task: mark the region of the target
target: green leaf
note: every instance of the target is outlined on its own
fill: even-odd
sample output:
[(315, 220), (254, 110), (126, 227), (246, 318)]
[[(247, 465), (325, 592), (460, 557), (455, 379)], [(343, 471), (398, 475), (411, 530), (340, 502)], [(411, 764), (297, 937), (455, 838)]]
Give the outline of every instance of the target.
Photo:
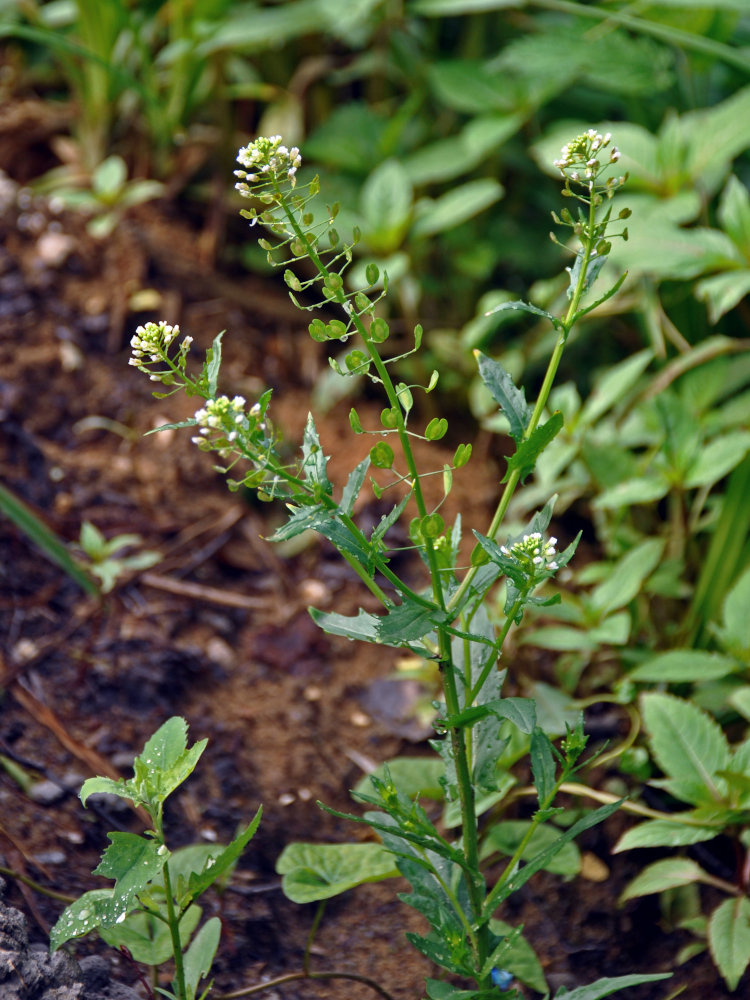
[(188, 881), (188, 893), (191, 899), (197, 899), (207, 888), (232, 869), (257, 830), (261, 819), (262, 810), (260, 806), (254, 817), (246, 827), (219, 853), (207, 860), (202, 872), (191, 872)]
[(750, 961), (750, 901), (745, 895), (728, 899), (719, 905), (710, 917), (708, 925), (708, 939), (710, 951), (713, 959), (731, 991), (736, 988)]
[(413, 193), (408, 175), (401, 164), (394, 158), (378, 164), (367, 179), (361, 191), (360, 203), (365, 222), (363, 228), (369, 248), (376, 254), (386, 254), (395, 251), (400, 245), (411, 218)]
[(502, 197), (504, 190), (500, 183), (490, 177), (471, 181), (453, 188), (435, 200), (423, 199), (416, 206), (417, 216), (411, 230), (412, 237), (426, 237), (452, 229), (483, 211)]
[(360, 610), (356, 616), (345, 616), (334, 612), (328, 613), (310, 607), (309, 612), (315, 623), (326, 633), (340, 635), (353, 640), (359, 640), (376, 643), (378, 642), (378, 628), (379, 618), (375, 615)]
[(365, 480), (369, 466), (369, 459), (365, 458), (360, 462), (350, 474), (348, 478), (347, 483), (343, 490), (339, 507), (340, 512), (347, 515), (351, 515), (353, 510), (354, 504), (360, 492)]
[(686, 473), (684, 487), (691, 488), (712, 486), (738, 465), (750, 449), (750, 431), (735, 431), (723, 435), (719, 438), (704, 445)]
[(367, 842), (347, 844), (318, 844), (292, 843), (285, 847), (276, 864), (276, 872), (282, 876), (282, 889), (287, 898), (297, 903), (306, 903), (330, 898), (363, 883), (374, 882), (398, 876), (399, 872), (392, 854), (379, 844)]
[(502, 409), (509, 422), (511, 436), (518, 442), (522, 439), (531, 417), (531, 409), (526, 402), (524, 391), (516, 387), (511, 376), (500, 363), (488, 357), (477, 350), (474, 352), (478, 365), (480, 377), (494, 399)]
[(725, 656), (700, 650), (685, 649), (668, 651), (640, 664), (627, 675), (631, 680), (652, 682), (673, 683), (701, 682), (719, 679), (737, 671), (739, 667), (735, 660)]
[(84, 807), (91, 794), (113, 794), (119, 797), (133, 801), (137, 794), (131, 783), (122, 779), (116, 780), (105, 777), (95, 777), (86, 780), (83, 784), (79, 796)]
[(530, 752), (533, 780), (536, 787), (538, 801), (540, 807), (546, 804), (555, 784), (556, 765), (551, 743), (547, 735), (540, 729), (536, 727), (531, 735)]
[(55, 563), (89, 595), (99, 595), (99, 588), (97, 584), (71, 555), (63, 541), (41, 521), (26, 503), (0, 483), (0, 512), (10, 519), (34, 544), (40, 548), (46, 557)]
[(641, 590), (644, 582), (659, 564), (664, 548), (664, 541), (660, 539), (648, 539), (627, 553), (608, 574), (606, 579), (592, 591), (588, 598), (590, 605), (602, 616), (624, 607), (632, 601)]
[(332, 487), (326, 473), (327, 459), (322, 448), (312, 414), (308, 414), (302, 444), (303, 459), (302, 466), (305, 479), (323, 489), (325, 493), (331, 495)]
[(632, 880), (620, 896), (621, 903), (630, 899), (706, 880), (706, 873), (697, 863), (688, 858), (668, 858), (649, 865)]
[(517, 443), (516, 453), (507, 458), (507, 468), (506, 473), (501, 482), (506, 482), (511, 474), (517, 470), (520, 475), (521, 483), (534, 470), (538, 456), (542, 453), (562, 428), (564, 424), (564, 419), (561, 411), (557, 411), (545, 423), (537, 427), (529, 437)]
[(218, 379), (220, 371), (222, 356), (222, 347), (221, 342), (225, 331), (223, 331), (215, 337), (211, 347), (207, 350), (204, 375), (206, 379), (206, 385), (209, 398), (215, 398), (217, 394)]
[(737, 176), (732, 173), (721, 195), (717, 216), (722, 227), (727, 233), (744, 256), (750, 260), (750, 193), (747, 188)]
[(472, 170), (485, 160), (487, 156), (515, 133), (523, 123), (523, 113), (511, 114), (479, 114), (468, 122), (456, 135), (424, 144), (405, 157), (401, 161), (413, 184), (419, 185), (452, 180)]
[(194, 997), (200, 980), (206, 977), (210, 972), (221, 934), (221, 919), (216, 916), (209, 919), (201, 928), (184, 955), (184, 964), (185, 984), (189, 997)]
[(748, 568), (732, 587), (724, 602), (722, 613), (723, 619), (723, 629), (721, 633), (722, 642), (744, 653), (750, 650), (750, 615), (747, 611), (750, 607), (750, 568)]
[(671, 977), (672, 973), (664, 973), (662, 974), (636, 974), (600, 979), (593, 983), (569, 991), (562, 987), (555, 995), (555, 1000), (598, 1000), (634, 986), (666, 979)]
[(107, 835), (111, 843), (104, 852), (100, 862), (94, 873), (116, 880), (111, 905), (101, 916), (101, 923), (105, 926), (121, 921), (133, 903), (137, 894), (145, 888), (149, 882), (158, 876), (169, 858), (169, 851), (165, 848), (159, 848), (155, 841), (127, 832), (111, 832)]
[(419, 639), (431, 632), (438, 625), (448, 623), (451, 614), (436, 607), (426, 607), (404, 596), (402, 604), (392, 609), (385, 615), (378, 619), (378, 641), (388, 645), (399, 646)]
[[(503, 968), (510, 972), (520, 981), (540, 993), (546, 993), (548, 989), (541, 964), (533, 948), (523, 936), (519, 935), (511, 945), (503, 958)], [(493, 919), (490, 923), (490, 929), (494, 934), (508, 936), (515, 930), (511, 925), (501, 920)]]
[(516, 111), (509, 96), (507, 82), (500, 73), (493, 73), (481, 60), (439, 60), (432, 63), (428, 70), (428, 80), (430, 88), (441, 103), (457, 111), (472, 114), (486, 114), (491, 111)]
[(207, 738), (187, 749), (187, 722), (181, 717), (172, 717), (147, 741), (141, 754), (134, 762), (136, 781), (142, 776), (145, 780), (149, 795), (162, 801), (192, 773), (207, 744)]
[(111, 912), (113, 893), (112, 889), (97, 889), (84, 894), (66, 908), (50, 932), (50, 949), (53, 953), (63, 944), (70, 939), (84, 935), (98, 928)]
[(561, 849), (563, 845), (575, 839), (579, 834), (603, 821), (619, 808), (622, 800), (618, 800), (586, 814), (558, 837), (554, 843), (538, 854), (524, 866), (519, 869), (501, 886), (497, 885), (488, 898), (493, 910), (501, 903), (520, 888), (537, 872), (542, 869), (554, 855)]
[[(531, 825), (529, 820), (504, 820), (490, 828), (483, 841), (479, 860), (483, 860), (496, 851), (507, 856), (512, 856)], [(580, 871), (581, 859), (577, 845), (571, 842), (561, 846), (557, 854), (549, 858), (543, 866), (544, 870), (565, 876), (574, 876)], [(542, 823), (537, 826), (521, 856), (524, 861), (529, 862), (537, 854), (547, 849), (558, 839), (560, 831), (551, 826)]]
[(554, 315), (547, 311), (521, 300), (516, 301), (504, 302), (489, 310), (485, 315), (489, 316), (501, 311), (519, 311), (548, 319), (557, 330), (561, 328), (560, 322)]
[(703, 279), (695, 285), (695, 297), (706, 304), (708, 312), (709, 321), (712, 325), (717, 323), (720, 318), (740, 303), (750, 292), (750, 269), (738, 269), (729, 271)]
[[(173, 957), (173, 943), (167, 922), (150, 913), (140, 910), (129, 914), (123, 922), (110, 927), (98, 927), (98, 933), (110, 946), (119, 949), (125, 946), (135, 962), (157, 967)], [(183, 943), (187, 943), (201, 919), (202, 911), (198, 905), (191, 905), (180, 919), (180, 935)], [(160, 906), (159, 912), (166, 918), (166, 906)]]
[(716, 771), (729, 769), (731, 755), (726, 738), (718, 724), (707, 714), (691, 703), (667, 694), (652, 692), (643, 695), (641, 700), (643, 717), (652, 752), (658, 764), (668, 777), (664, 784), (671, 794), (687, 802), (717, 804), (726, 793), (726, 781), (716, 777)]
[(613, 850), (613, 854), (621, 851), (647, 847), (668, 847), (684, 846), (713, 839), (721, 832), (722, 826), (703, 826), (680, 822), (678, 812), (673, 821), (657, 820), (645, 822), (629, 829), (621, 836)]
[(661, 499), (670, 491), (670, 483), (660, 475), (652, 475), (624, 481), (609, 489), (604, 490), (593, 502), (593, 506), (597, 509), (616, 509), (638, 504), (649, 504)]
[(596, 380), (594, 387), (580, 414), (579, 422), (587, 426), (592, 425), (605, 413), (624, 398), (636, 383), (653, 359), (653, 350), (646, 349), (638, 352), (608, 369)]

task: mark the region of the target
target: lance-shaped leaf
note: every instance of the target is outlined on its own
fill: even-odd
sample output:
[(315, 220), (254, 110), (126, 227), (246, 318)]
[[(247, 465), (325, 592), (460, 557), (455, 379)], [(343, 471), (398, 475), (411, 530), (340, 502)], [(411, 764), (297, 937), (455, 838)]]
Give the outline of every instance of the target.
[(334, 612), (328, 613), (310, 607), (309, 612), (315, 623), (324, 631), (330, 634), (340, 635), (353, 640), (360, 640), (374, 643), (378, 642), (378, 616), (360, 610), (356, 616), (345, 616)]
[(222, 347), (221, 343), (225, 330), (217, 335), (212, 344), (211, 348), (208, 349), (204, 368), (205, 384), (208, 391), (207, 394), (209, 398), (215, 398), (217, 392), (218, 378), (221, 366), (222, 354)]
[(257, 830), (262, 814), (262, 808), (259, 808), (252, 820), (240, 834), (216, 856), (208, 859), (203, 870), (199, 873), (191, 872), (188, 883), (188, 893), (191, 899), (196, 899), (211, 885), (232, 868)]
[(192, 998), (196, 996), (199, 982), (209, 974), (219, 942), (221, 933), (221, 919), (215, 916), (208, 920), (201, 928), (184, 955), (184, 969), (185, 983), (188, 997)]
[(500, 363), (488, 357), (477, 350), (475, 354), (481, 379), (503, 411), (509, 422), (511, 435), (517, 442), (521, 441), (530, 420), (532, 411), (526, 402), (524, 391), (516, 386), (511, 376)]
[(620, 897), (620, 901), (624, 902), (629, 899), (660, 892), (698, 882), (704, 881), (710, 878), (702, 868), (695, 862), (688, 858), (667, 858), (647, 866), (628, 885)]
[(600, 1000), (613, 994), (634, 986), (666, 979), (671, 977), (672, 973), (664, 973), (662, 974), (634, 974), (622, 976), (602, 978), (593, 983), (569, 991), (562, 987), (555, 995), (555, 1000)]
[(708, 941), (712, 957), (731, 991), (735, 990), (750, 960), (750, 900), (745, 896), (739, 896), (724, 901), (713, 913), (708, 924)]
[(354, 504), (359, 494), (364, 483), (370, 462), (369, 456), (360, 462), (350, 474), (348, 478), (347, 483), (343, 490), (340, 505), (340, 509), (344, 514), (351, 515), (353, 510)]
[(519, 442), (515, 453), (507, 458), (507, 470), (502, 482), (506, 482), (513, 472), (518, 471), (522, 483), (534, 469), (537, 458), (560, 431), (565, 423), (561, 412), (556, 411), (549, 420), (535, 429), (528, 439)]
[(522, 300), (517, 300), (510, 302), (504, 302), (488, 311), (484, 314), (488, 316), (497, 312), (510, 310), (513, 311), (521, 311), (533, 315), (548, 319), (556, 329), (564, 329), (559, 319), (549, 312), (533, 305)]
[(304, 477), (307, 481), (313, 483), (322, 488), (324, 492), (328, 494), (332, 493), (332, 487), (326, 473), (327, 459), (322, 448), (312, 414), (308, 414), (302, 443), (303, 461), (302, 465)]

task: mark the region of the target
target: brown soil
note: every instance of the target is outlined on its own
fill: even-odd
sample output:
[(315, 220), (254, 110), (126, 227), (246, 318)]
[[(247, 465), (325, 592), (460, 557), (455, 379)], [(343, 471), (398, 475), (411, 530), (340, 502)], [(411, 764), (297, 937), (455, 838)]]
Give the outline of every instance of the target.
[[(366, 767), (401, 753), (424, 753), (423, 736), (408, 719), (409, 687), (384, 685), (400, 654), (327, 637), (312, 625), (307, 605), (352, 613), (372, 600), (329, 548), (316, 542), (282, 554), (265, 542), (280, 512), (228, 492), (208, 459), (178, 432), (144, 437), (144, 431), (190, 414), (193, 405), (179, 396), (155, 402), (146, 378), (127, 365), (129, 331), (154, 313), (180, 323), (202, 349), (226, 327), (223, 389), (252, 397), (264, 383), (277, 389), (272, 413), (294, 441), (307, 411), (309, 392), (327, 366), (321, 349), (305, 335), (305, 322), (274, 282), (219, 273), (211, 265), (212, 234), (192, 229), (167, 205), (139, 210), (104, 244), (87, 236), (82, 218), (52, 212), (49, 205), (6, 182), (0, 192), (0, 477), (66, 541), (74, 542), (85, 519), (109, 536), (134, 531), (163, 556), (156, 568), (124, 582), (101, 603), (87, 596), (6, 520), (0, 519), (0, 604), (3, 680), (0, 752), (21, 763), (35, 779), (28, 793), (0, 770), (1, 865), (72, 897), (103, 883), (90, 874), (112, 828), (141, 829), (139, 818), (127, 811), (84, 810), (75, 796), (82, 780), (94, 773), (123, 772), (147, 737), (171, 714), (186, 716), (192, 740), (211, 739), (200, 766), (167, 813), (175, 844), (228, 837), (263, 804), (262, 824), (226, 893), (206, 900), (205, 911), (221, 913), (225, 930), (216, 969), (217, 992), (233, 991), (299, 969), (315, 907), (297, 907), (282, 896), (274, 864), (283, 846), (293, 840), (340, 841), (364, 837), (363, 829), (321, 812), (316, 800), (350, 811), (349, 791)], [(626, 820), (620, 816), (584, 837), (582, 846), (604, 875), (567, 883), (548, 875), (532, 881), (505, 916), (524, 925), (554, 988), (635, 971), (665, 971), (687, 935), (663, 933), (654, 900), (617, 908), (617, 896), (644, 858), (610, 856), (610, 847)], [(436, 972), (405, 942), (404, 931), (421, 929), (421, 917), (397, 900), (394, 883), (365, 886), (329, 903), (313, 949), (313, 968), (357, 973), (377, 980), (396, 1000), (421, 997), (423, 978)], [(717, 1000), (729, 996), (705, 954), (664, 983), (626, 994), (641, 1000), (664, 998), (683, 984), (687, 1000)], [(472, 525), (485, 525), (498, 473), (490, 458), (474, 460), (450, 499)], [(360, 440), (351, 438), (343, 404), (319, 421), (322, 439), (338, 482), (363, 454)], [(35, 940), (43, 941), (63, 905), (12, 879), (8, 901), (27, 913)], [(367, 986), (344, 980), (285, 984), (266, 996), (339, 999), (375, 996)], [(134, 983), (136, 971), (114, 954), (116, 976)], [(77, 943), (75, 953), (109, 952), (99, 941)], [(139, 294), (156, 312), (133, 312)], [(358, 512), (363, 519), (380, 515), (372, 503)]]

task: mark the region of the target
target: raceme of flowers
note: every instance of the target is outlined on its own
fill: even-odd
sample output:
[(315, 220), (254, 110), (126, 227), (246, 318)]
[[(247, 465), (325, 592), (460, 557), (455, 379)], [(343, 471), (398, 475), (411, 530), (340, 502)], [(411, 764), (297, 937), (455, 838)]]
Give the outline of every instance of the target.
[(552, 535), (545, 543), (541, 532), (535, 532), (524, 535), (522, 539), (509, 546), (504, 545), (500, 547), (502, 554), (514, 560), (518, 566), (531, 581), (541, 579), (558, 569), (558, 564), (555, 560), (557, 539)]
[[(170, 346), (180, 335), (179, 325), (171, 325), (164, 321), (158, 323), (151, 322), (138, 326), (130, 342), (132, 355), (128, 363), (149, 375), (151, 380), (163, 382), (172, 378), (172, 371), (168, 369), (158, 372), (152, 370), (149, 366), (156, 363), (167, 361)], [(185, 336), (180, 345), (177, 358), (183, 360), (192, 342), (192, 337)]]
[(233, 171), (238, 180), (234, 187), (245, 197), (253, 197), (252, 186), (265, 181), (284, 179), (291, 181), (293, 187), (296, 182), (296, 173), (302, 162), (300, 152), (297, 147), (288, 148), (282, 144), (282, 136), (276, 135), (269, 137), (260, 137), (239, 150), (237, 160), (244, 169)]
[[(620, 150), (612, 145), (604, 163), (601, 155), (611, 144), (611, 133), (602, 134), (591, 128), (562, 147), (560, 157), (552, 163), (558, 168), (566, 181), (566, 187), (571, 181), (593, 192), (598, 174), (608, 166), (616, 164), (620, 158)], [(608, 197), (612, 197), (616, 189), (625, 183), (626, 176), (608, 178), (603, 189)]]

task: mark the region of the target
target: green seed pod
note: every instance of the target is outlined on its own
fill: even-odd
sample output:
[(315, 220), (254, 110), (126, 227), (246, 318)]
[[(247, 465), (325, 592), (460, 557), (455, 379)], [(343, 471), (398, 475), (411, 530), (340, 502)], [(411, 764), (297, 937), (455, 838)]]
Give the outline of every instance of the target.
[(436, 441), (444, 437), (448, 429), (448, 421), (444, 418), (439, 418), (435, 417), (430, 420), (425, 430), (425, 437), (431, 441)]
[(378, 281), (380, 274), (379, 268), (377, 266), (374, 262), (369, 262), (366, 267), (365, 274), (369, 285), (373, 285)]
[(382, 343), (386, 341), (389, 335), (389, 327), (385, 320), (381, 317), (376, 317), (370, 325), (369, 333), (372, 340), (376, 343)]
[(312, 320), (308, 327), (309, 334), (314, 341), (319, 342), (324, 342), (329, 339), (326, 325), (324, 324), (322, 320), (315, 318), (317, 319)]
[(393, 449), (385, 442), (381, 441), (370, 450), (370, 459), (372, 464), (377, 468), (388, 469), (392, 468), (394, 457)]
[(398, 427), (398, 412), (393, 408), (386, 408), (381, 413), (380, 420), (381, 418), (381, 423), (385, 428), (394, 429)]

